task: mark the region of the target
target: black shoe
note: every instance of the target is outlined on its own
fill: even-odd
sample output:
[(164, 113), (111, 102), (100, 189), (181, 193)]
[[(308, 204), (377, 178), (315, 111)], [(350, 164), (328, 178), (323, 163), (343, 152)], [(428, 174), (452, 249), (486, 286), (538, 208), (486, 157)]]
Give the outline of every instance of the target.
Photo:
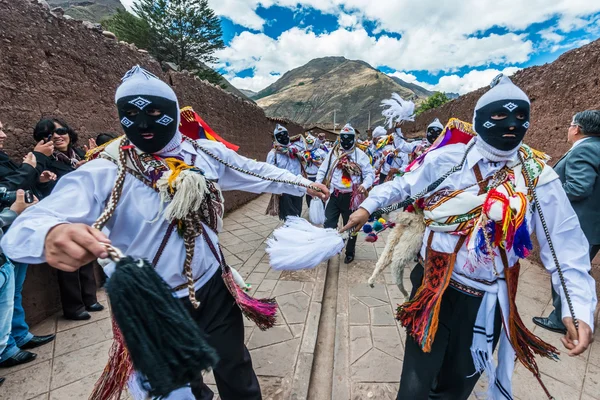
[(82, 312), (75, 314), (71, 315), (69, 314), (65, 314), (64, 317), (65, 319), (70, 320), (80, 321), (81, 320), (87, 320), (91, 318), (91, 315), (86, 311), (82, 311)]
[(0, 363), (0, 368), (8, 368), (27, 363), (32, 361), (36, 359), (37, 356), (38, 355), (27, 351), (20, 350), (16, 354), (4, 361)]
[(346, 264), (350, 264), (354, 259), (354, 255), (346, 255), (344, 262)]
[(101, 304), (97, 302), (96, 303), (86, 307), (86, 310), (90, 312), (98, 312), (104, 310), (104, 306)]
[(22, 349), (30, 349), (38, 347), (46, 344), (54, 340), (56, 335), (52, 334), (51, 335), (37, 336), (33, 336), (30, 341), (19, 347)]
[(5, 378), (4, 377), (0, 377), (0, 386), (2, 386), (3, 382), (4, 384)]
[(540, 317), (533, 317), (533, 322), (537, 325), (543, 328), (553, 332), (563, 334), (563, 335), (567, 333), (567, 329), (563, 326), (558, 325), (548, 318)]

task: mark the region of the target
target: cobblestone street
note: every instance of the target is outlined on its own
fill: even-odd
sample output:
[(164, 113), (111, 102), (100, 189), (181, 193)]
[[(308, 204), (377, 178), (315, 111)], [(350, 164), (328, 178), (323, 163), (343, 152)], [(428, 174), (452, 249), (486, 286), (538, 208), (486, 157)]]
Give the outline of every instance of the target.
[[(236, 268), (252, 286), (252, 294), (259, 297), (276, 297), (280, 308), (278, 324), (264, 333), (246, 320), (246, 339), (265, 400), (310, 399), (320, 400), (375, 399), (395, 399), (403, 360), (405, 332), (394, 319), (394, 308), (404, 298), (392, 280), (390, 271), (385, 271), (373, 289), (366, 283), (385, 244), (385, 234), (376, 244), (367, 243), (359, 236), (355, 263), (345, 265), (336, 257), (312, 270), (282, 273), (270, 269), (265, 249), (265, 240), (280, 223), (277, 219), (263, 215), (270, 197), (263, 196), (227, 215), (223, 232), (220, 237), (228, 263)], [(103, 312), (94, 313), (91, 320), (78, 322), (67, 321), (57, 314), (31, 329), (36, 334), (57, 333), (56, 342), (36, 349), (39, 358), (29, 364), (0, 371), (7, 378), (0, 391), (0, 400), (65, 400), (86, 399), (106, 363), (112, 335), (108, 306)], [(598, 333), (590, 351), (574, 359), (563, 354), (559, 363), (538, 359), (544, 382), (557, 400), (585, 400), (600, 399), (600, 337)], [(549, 276), (537, 266), (524, 261), (517, 302), (523, 321), (538, 336), (560, 348), (560, 336), (535, 327), (530, 320), (534, 316), (551, 312)], [(519, 365), (514, 377), (514, 395), (521, 400), (545, 399), (544, 394), (532, 374)], [(484, 398), (481, 384), (472, 398)], [(208, 374), (205, 380), (217, 391), (212, 375)], [(103, 291), (99, 293), (101, 304), (108, 305)], [(407, 271), (405, 277), (407, 290), (411, 288)]]

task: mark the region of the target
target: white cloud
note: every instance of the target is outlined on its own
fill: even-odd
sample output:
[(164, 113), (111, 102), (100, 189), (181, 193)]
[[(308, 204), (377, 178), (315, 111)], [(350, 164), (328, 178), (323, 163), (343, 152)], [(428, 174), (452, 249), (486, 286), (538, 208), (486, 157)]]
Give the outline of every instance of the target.
[(478, 70), (473, 70), (461, 76), (457, 75), (447, 75), (440, 78), (437, 84), (431, 85), (434, 90), (445, 92), (464, 94), (483, 87), (488, 86), (494, 77), (501, 73), (508, 76), (512, 75), (517, 72), (521, 68), (513, 67), (508, 67), (501, 70), (494, 69)]
[(505, 75), (510, 76), (517, 72), (521, 68), (513, 67), (508, 67), (501, 70), (495, 69), (477, 70), (473, 70), (461, 76), (456, 74), (442, 76), (435, 85), (418, 81), (415, 75), (406, 72), (396, 71), (387, 75), (400, 78), (408, 83), (413, 83), (423, 87), (431, 91), (438, 91), (448, 93), (455, 93), (464, 94), (483, 87), (488, 86), (494, 77), (501, 73)]
[[(534, 51), (565, 48), (565, 33), (599, 22), (590, 20), (590, 16), (600, 11), (600, 1), (580, 0), (532, 0), (524, 1), (492, 0), (386, 0), (209, 0), (209, 4), (218, 15), (231, 19), (235, 23), (252, 30), (237, 35), (227, 48), (217, 54), (220, 59), (219, 67), (230, 77), (247, 68), (254, 68), (254, 77), (237, 79), (242, 88), (256, 88), (273, 80), (273, 73), (282, 74), (315, 58), (325, 56), (344, 56), (348, 58), (365, 60), (375, 67), (386, 66), (399, 71), (424, 70), (434, 73), (441, 71), (451, 73), (462, 67), (483, 67), (493, 64), (509, 66), (527, 61)], [(260, 7), (267, 8), (277, 6), (299, 11), (313, 9), (338, 17), (338, 30), (318, 35), (307, 29), (293, 28), (283, 33), (277, 38), (271, 38), (261, 33), (267, 22), (255, 12)], [(531, 24), (544, 22), (557, 17), (555, 26), (539, 32), (544, 42), (536, 47), (524, 32)], [(367, 20), (376, 23), (375, 33), (388, 32), (399, 34), (400, 38), (383, 35), (376, 38), (369, 35), (361, 24)], [(450, 75), (447, 81), (440, 80), (440, 84), (453, 85), (461, 89), (470, 85), (465, 81), (456, 81), (457, 75)], [(500, 34), (488, 34), (487, 30), (494, 27), (505, 28), (507, 32)], [(123, 4), (128, 5), (134, 0), (122, 0)], [(476, 76), (472, 76), (468, 82), (473, 82)]]
[[(253, 67), (255, 80), (263, 82), (273, 73), (281, 74), (300, 66), (317, 57), (332, 56), (343, 56), (350, 59), (363, 59), (375, 67), (385, 66), (398, 70), (411, 70), (450, 71), (466, 65), (475, 67), (491, 63), (517, 63), (526, 61), (533, 48), (532, 43), (523, 36), (511, 33), (503, 35), (492, 35), (482, 38), (467, 38), (458, 46), (442, 46), (444, 34), (427, 34), (418, 46), (399, 39), (383, 36), (378, 39), (372, 37), (362, 28), (351, 30), (341, 28), (335, 31), (318, 35), (308, 29), (292, 28), (282, 34), (279, 38), (273, 39), (264, 34), (246, 31), (235, 37), (227, 48), (216, 54), (220, 61), (219, 67), (231, 75)], [(250, 84), (252, 79), (245, 79), (244, 83)], [(258, 85), (251, 83), (254, 88)]]
[(338, 18), (338, 23), (340, 27), (347, 28), (355, 28), (359, 26), (360, 24), (359, 18), (356, 15), (352, 14), (341, 13)]
[(270, 75), (264, 76), (246, 77), (242, 78), (234, 75), (225, 75), (225, 77), (234, 87), (242, 89), (251, 90), (255, 92), (258, 92), (273, 83), (281, 77), (280, 75)]

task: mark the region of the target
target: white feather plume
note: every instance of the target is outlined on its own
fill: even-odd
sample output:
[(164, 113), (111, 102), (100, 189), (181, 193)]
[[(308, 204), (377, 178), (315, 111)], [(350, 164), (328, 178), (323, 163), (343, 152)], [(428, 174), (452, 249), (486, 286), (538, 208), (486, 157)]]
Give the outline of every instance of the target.
[(310, 204), (309, 211), (309, 219), (312, 224), (317, 225), (323, 225), (325, 222), (325, 207), (322, 200), (316, 197), (313, 197)]
[(406, 121), (414, 121), (415, 113), (415, 105), (413, 101), (401, 99), (403, 98), (396, 93), (393, 93), (391, 98), (381, 101), (381, 107), (388, 107), (383, 110), (382, 114), (386, 119), (386, 123), (391, 129), (395, 123)]
[(341, 235), (334, 229), (329, 229), (319, 228), (314, 226), (304, 218), (296, 217), (288, 217), (284, 225), (273, 232), (273, 237), (268, 239), (266, 251), (269, 254), (271, 267), (276, 270), (289, 270), (310, 269), (340, 253), (344, 247), (344, 241)]

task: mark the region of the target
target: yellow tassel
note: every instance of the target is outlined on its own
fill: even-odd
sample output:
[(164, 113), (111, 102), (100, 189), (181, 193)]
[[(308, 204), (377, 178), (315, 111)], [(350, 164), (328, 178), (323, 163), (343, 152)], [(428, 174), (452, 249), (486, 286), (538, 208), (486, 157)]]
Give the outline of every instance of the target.
[(194, 168), (184, 162), (178, 159), (174, 158), (166, 158), (165, 161), (171, 173), (168, 179), (168, 183), (171, 194), (174, 193), (175, 189), (173, 185), (175, 181), (178, 177), (181, 172), (190, 169)]
[(448, 122), (444, 130), (455, 128), (462, 132), (466, 133), (470, 135), (475, 136), (477, 135), (473, 128), (472, 124), (462, 121), (456, 118), (451, 118)]

